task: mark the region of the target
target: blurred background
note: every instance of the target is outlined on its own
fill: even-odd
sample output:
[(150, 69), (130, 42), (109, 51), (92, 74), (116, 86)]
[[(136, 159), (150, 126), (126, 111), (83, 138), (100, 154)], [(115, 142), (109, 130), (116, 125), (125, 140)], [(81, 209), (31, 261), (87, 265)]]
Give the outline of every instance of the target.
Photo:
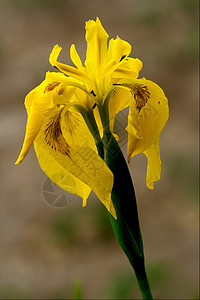
[[(44, 196), (45, 184), (50, 186), (46, 189), (51, 192), (50, 182), (40, 168), (33, 149), (21, 165), (16, 167), (14, 163), (20, 151), (25, 132), (26, 114), (23, 102), (26, 94), (44, 79), (46, 71), (53, 71), (48, 61), (49, 54), (55, 44), (59, 44), (63, 49), (60, 60), (70, 65), (69, 49), (73, 42), (84, 61), (86, 48), (84, 22), (99, 17), (110, 38), (118, 36), (130, 43), (133, 47), (131, 56), (142, 60), (144, 65), (140, 77), (144, 76), (160, 85), (164, 90), (169, 100), (170, 117), (160, 139), (160, 146), (162, 162), (162, 177), (160, 182), (156, 183), (153, 192), (146, 188), (146, 160), (143, 154), (131, 159), (130, 168), (136, 191), (148, 273), (154, 299), (198, 299), (198, 124), (198, 64), (198, 10), (198, 0), (100, 0), (0, 0), (0, 182), (0, 297), (4, 299), (15, 298), (73, 298), (75, 286), (82, 286), (83, 298), (139, 299), (140, 295), (135, 276), (125, 256), (116, 241), (104, 208), (94, 194), (91, 194), (86, 208), (81, 208), (81, 199), (75, 197), (69, 205), (54, 206)], [(126, 154), (126, 142), (120, 144)]]

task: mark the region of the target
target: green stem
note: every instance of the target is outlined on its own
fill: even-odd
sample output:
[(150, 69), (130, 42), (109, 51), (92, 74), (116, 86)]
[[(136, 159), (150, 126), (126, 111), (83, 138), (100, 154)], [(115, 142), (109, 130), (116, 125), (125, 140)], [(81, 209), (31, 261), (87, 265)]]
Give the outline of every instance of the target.
[(141, 258), (141, 261), (137, 262), (137, 264), (134, 264), (134, 268), (136, 276), (139, 286), (143, 299), (153, 299), (151, 291), (147, 277), (145, 267), (144, 258)]
[(147, 277), (145, 269), (143, 246), (142, 236), (140, 229), (136, 200), (134, 188), (130, 173), (126, 162), (119, 146), (112, 134), (110, 130), (109, 121), (109, 111), (108, 109), (109, 97), (107, 97), (103, 105), (98, 105), (98, 109), (103, 127), (103, 137), (101, 140), (99, 133), (94, 117), (93, 112), (86, 113), (82, 114), (90, 131), (93, 134), (99, 155), (106, 163), (114, 175), (114, 182), (111, 196), (117, 215), (117, 220), (109, 213), (110, 221), (117, 239), (127, 257), (135, 272), (136, 276), (143, 299), (153, 299)]
[(135, 272), (143, 299), (152, 299), (152, 296), (146, 273), (145, 269), (142, 237), (140, 229), (135, 193), (134, 188), (127, 164), (119, 146), (113, 136), (109, 134), (105, 134), (104, 139), (104, 144), (106, 140), (106, 147), (104, 147), (104, 158), (108, 166), (114, 174), (114, 183), (112, 193), (112, 199), (117, 215), (116, 221), (109, 213), (110, 220), (117, 239), (127, 257)]

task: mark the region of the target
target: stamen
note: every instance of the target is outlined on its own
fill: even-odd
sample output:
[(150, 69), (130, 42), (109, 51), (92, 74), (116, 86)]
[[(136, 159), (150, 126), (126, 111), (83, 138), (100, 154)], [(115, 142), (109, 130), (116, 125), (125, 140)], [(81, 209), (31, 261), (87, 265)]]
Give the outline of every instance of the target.
[(57, 115), (51, 117), (49, 122), (44, 132), (45, 136), (45, 140), (50, 147), (56, 151), (57, 151), (65, 155), (69, 156), (70, 153), (69, 146), (63, 136), (61, 128), (60, 123), (61, 114), (63, 110), (63, 108), (62, 108)]

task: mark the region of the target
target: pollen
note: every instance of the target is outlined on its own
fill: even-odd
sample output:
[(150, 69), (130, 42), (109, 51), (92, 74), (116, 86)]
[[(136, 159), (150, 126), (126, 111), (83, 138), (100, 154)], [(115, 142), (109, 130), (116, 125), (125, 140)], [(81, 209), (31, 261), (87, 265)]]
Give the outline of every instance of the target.
[(45, 140), (50, 147), (56, 151), (57, 151), (65, 155), (69, 156), (70, 153), (69, 146), (66, 141), (64, 137), (61, 129), (60, 122), (61, 114), (63, 109), (61, 109), (58, 114), (57, 114), (49, 119), (51, 120), (48, 123), (44, 132), (45, 136)]

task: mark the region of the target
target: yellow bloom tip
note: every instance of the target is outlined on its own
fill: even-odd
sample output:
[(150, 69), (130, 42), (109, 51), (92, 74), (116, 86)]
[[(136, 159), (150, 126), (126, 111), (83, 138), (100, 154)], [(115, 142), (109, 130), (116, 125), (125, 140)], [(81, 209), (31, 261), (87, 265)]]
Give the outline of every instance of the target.
[(154, 182), (147, 182), (147, 185), (148, 189), (153, 190), (154, 188)]
[(113, 216), (115, 220), (117, 220), (117, 216), (115, 211), (113, 214), (112, 212), (112, 216)]
[(87, 203), (87, 199), (84, 199), (83, 197), (82, 207), (86, 207)]
[(50, 55), (49, 60), (50, 63), (53, 67), (56, 66), (57, 62), (57, 59), (62, 49), (59, 45), (55, 45)]
[(17, 162), (16, 160), (15, 165), (18, 165), (23, 161), (24, 157), (23, 155), (22, 157), (18, 157)]

